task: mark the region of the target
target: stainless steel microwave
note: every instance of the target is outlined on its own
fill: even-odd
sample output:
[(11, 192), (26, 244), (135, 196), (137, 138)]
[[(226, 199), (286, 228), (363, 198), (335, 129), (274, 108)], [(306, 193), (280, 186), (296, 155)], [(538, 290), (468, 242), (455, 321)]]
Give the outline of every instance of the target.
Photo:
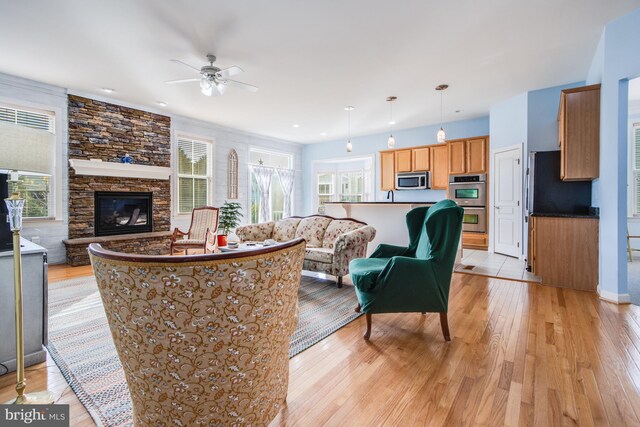
[(424, 189), (430, 188), (430, 172), (409, 172), (405, 173), (396, 173), (396, 190)]

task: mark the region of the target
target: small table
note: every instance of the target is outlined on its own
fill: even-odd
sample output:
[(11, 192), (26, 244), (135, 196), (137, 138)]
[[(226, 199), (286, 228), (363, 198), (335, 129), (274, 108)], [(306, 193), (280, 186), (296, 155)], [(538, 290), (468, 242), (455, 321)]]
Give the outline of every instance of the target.
[(276, 246), (280, 243), (278, 243), (271, 245), (265, 245), (261, 242), (257, 242), (252, 244), (250, 243), (241, 243), (238, 247), (233, 249), (226, 246), (218, 247), (221, 253), (238, 252), (247, 252), (265, 248), (268, 247)]

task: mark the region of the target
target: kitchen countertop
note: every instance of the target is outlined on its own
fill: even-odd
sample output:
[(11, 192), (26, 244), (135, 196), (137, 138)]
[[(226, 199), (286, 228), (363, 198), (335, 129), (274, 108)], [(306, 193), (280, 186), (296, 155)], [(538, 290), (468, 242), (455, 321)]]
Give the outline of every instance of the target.
[(562, 213), (534, 213), (529, 215), (532, 217), (547, 217), (570, 218), (578, 218), (595, 219), (599, 219), (599, 215), (584, 214)]

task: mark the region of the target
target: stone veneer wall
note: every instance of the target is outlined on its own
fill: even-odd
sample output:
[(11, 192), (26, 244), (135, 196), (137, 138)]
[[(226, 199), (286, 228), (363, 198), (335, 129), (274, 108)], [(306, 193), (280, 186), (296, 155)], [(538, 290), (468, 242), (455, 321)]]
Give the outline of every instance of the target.
[[(69, 95), (68, 100), (68, 128), (69, 142), (68, 153), (70, 159), (100, 159), (106, 162), (119, 162), (121, 157), (128, 153), (136, 164), (169, 167), (171, 162), (170, 117), (77, 96)], [(69, 239), (94, 237), (94, 191), (153, 191), (153, 224), (155, 232), (170, 231), (171, 211), (171, 203), (170, 180), (107, 177), (76, 175), (72, 168), (69, 168)], [(134, 248), (129, 245), (127, 249)]]

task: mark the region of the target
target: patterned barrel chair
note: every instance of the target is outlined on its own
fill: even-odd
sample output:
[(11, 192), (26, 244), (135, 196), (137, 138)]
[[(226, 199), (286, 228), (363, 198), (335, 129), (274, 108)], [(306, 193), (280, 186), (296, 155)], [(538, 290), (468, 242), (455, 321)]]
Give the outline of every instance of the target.
[(287, 394), (289, 362), (288, 356), (290, 337), (297, 325), (297, 296), (303, 262), (305, 243), (303, 239), (296, 239), (289, 242), (258, 250), (223, 254), (208, 254), (185, 256), (143, 256), (110, 252), (93, 243), (88, 249), (116, 348), (124, 370), (132, 400), (134, 424), (138, 427), (154, 426), (267, 425), (281, 409)]

